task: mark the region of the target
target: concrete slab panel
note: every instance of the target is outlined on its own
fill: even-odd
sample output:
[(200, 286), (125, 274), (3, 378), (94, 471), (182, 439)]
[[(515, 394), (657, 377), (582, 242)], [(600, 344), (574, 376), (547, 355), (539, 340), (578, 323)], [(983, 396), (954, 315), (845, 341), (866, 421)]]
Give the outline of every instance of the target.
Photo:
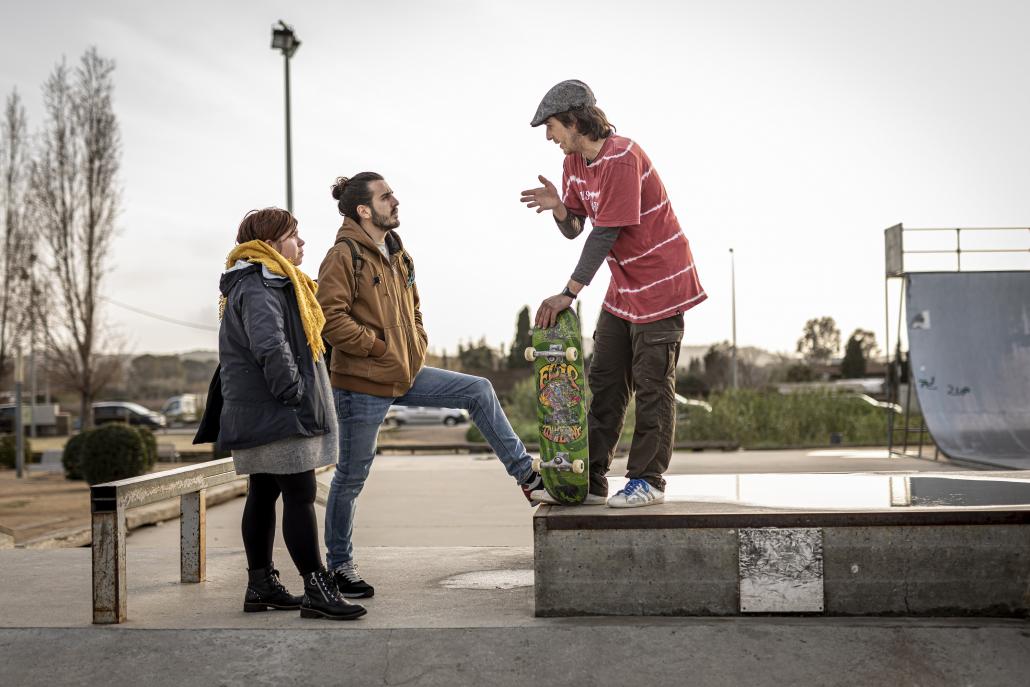
[(537, 616), (598, 615), (724, 615), (737, 612), (737, 588), (738, 548), (736, 531), (728, 529), (570, 530), (549, 531), (538, 529), (535, 548), (535, 607)]
[(824, 611), (823, 548), (822, 530), (815, 528), (747, 528), (739, 530), (739, 563), (740, 589), (739, 610), (743, 613), (811, 613)]
[(882, 615), (904, 615), (1026, 617), (1030, 611), (1030, 527), (1023, 525), (984, 526), (832, 528), (824, 530), (825, 554), (824, 562), (827, 614), (869, 614), (874, 607)]

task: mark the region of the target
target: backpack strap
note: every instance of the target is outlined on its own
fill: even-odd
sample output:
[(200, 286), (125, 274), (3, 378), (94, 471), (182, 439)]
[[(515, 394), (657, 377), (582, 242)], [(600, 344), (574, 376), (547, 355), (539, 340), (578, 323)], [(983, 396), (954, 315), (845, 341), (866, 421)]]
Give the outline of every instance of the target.
[(354, 275), (354, 281), (353, 298), (357, 297), (358, 286), (365, 260), (359, 246), (351, 239), (347, 237), (343, 237), (336, 243), (345, 242), (348, 246), (352, 256), (352, 263)]

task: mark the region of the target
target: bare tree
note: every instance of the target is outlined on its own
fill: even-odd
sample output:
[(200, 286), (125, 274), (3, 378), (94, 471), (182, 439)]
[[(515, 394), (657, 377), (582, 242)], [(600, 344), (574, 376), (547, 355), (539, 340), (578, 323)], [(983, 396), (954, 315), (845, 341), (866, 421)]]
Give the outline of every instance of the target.
[(29, 282), (32, 271), (34, 254), (31, 237), (26, 224), (26, 190), (28, 173), (26, 114), (17, 91), (12, 91), (7, 99), (0, 128), (0, 175), (3, 184), (0, 190), (3, 224), (3, 256), (0, 260), (0, 380), (4, 377), (11, 360), (13, 348), (17, 344), (27, 316), (32, 310), (27, 303), (27, 295), (31, 293)]
[(119, 127), (112, 107), (114, 62), (100, 56), (94, 47), (84, 54), (74, 72), (63, 61), (54, 68), (43, 89), (46, 118), (31, 179), (36, 220), (49, 248), (54, 291), (51, 301), (53, 320), (46, 328), (48, 360), (59, 379), (80, 393), (80, 409), (84, 428), (92, 424), (91, 402), (118, 370), (111, 357), (100, 355), (104, 325), (99, 309), (101, 281), (106, 271), (120, 197), (118, 178), (121, 145)]

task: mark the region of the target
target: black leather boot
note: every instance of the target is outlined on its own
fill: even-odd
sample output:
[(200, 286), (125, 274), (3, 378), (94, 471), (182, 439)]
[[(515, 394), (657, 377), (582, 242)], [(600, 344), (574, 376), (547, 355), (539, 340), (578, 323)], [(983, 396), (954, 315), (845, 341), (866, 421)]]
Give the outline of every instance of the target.
[(359, 605), (350, 603), (339, 593), (331, 573), (323, 568), (305, 576), (304, 581), (305, 592), (301, 606), (300, 614), (302, 618), (323, 618), (335, 620), (351, 620), (359, 618), (367, 613), (366, 609)]
[(279, 580), (279, 573), (274, 567), (274, 563), (267, 567), (248, 571), (248, 585), (245, 596), (244, 612), (260, 612), (268, 610), (295, 610), (301, 607), (302, 597), (292, 596)]

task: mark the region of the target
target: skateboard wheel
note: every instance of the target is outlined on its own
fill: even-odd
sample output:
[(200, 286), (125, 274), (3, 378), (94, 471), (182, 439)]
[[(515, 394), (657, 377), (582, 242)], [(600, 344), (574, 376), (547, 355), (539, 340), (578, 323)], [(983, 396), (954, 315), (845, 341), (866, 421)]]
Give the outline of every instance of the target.
[(583, 460), (577, 459), (572, 462), (572, 469), (575, 474), (582, 474), (585, 468)]
[(568, 362), (575, 362), (578, 358), (578, 350), (573, 347), (568, 347), (565, 351), (565, 357)]
[(533, 471), (539, 473), (541, 470), (541, 460), (538, 456), (532, 459), (532, 467)]
[(533, 347), (527, 347), (524, 351), (524, 355), (525, 359), (529, 362), (534, 362), (536, 357), (536, 349)]

